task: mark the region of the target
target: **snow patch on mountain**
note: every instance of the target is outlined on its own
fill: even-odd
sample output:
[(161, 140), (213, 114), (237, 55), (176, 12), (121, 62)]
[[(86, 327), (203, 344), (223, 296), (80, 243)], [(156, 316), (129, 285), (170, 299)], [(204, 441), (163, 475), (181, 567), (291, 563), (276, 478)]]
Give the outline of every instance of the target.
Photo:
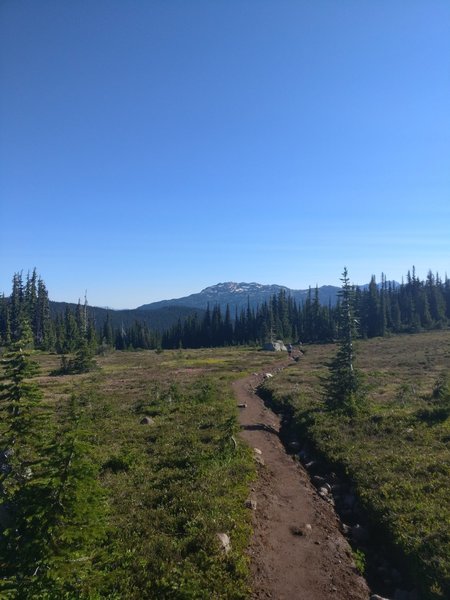
[(249, 293), (262, 290), (264, 288), (274, 288), (281, 289), (282, 286), (265, 285), (254, 282), (250, 283), (240, 282), (242, 283), (232, 282), (222, 282), (204, 289), (199, 293), (206, 294), (210, 294), (217, 295), (227, 293), (225, 294), (233, 293), (231, 294)]

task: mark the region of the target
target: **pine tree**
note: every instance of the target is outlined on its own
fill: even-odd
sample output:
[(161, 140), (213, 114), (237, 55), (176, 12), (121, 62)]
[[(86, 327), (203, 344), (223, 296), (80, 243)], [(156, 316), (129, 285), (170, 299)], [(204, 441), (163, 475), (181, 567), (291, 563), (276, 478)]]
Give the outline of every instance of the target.
[(63, 354), (61, 358), (61, 364), (60, 369), (56, 374), (78, 374), (90, 372), (95, 369), (97, 365), (93, 357), (92, 349), (88, 342), (84, 337), (79, 342), (74, 357), (69, 359)]
[(3, 294), (0, 298), (0, 345), (8, 346), (11, 341), (11, 329), (10, 312), (9, 301)]
[(10, 305), (11, 309), (10, 313), (11, 321), (11, 329), (12, 339), (16, 340), (20, 339), (20, 333), (22, 324), (25, 319), (24, 300), (24, 291), (23, 286), (22, 273), (20, 272), (14, 274), (13, 278), (12, 291), (10, 299)]
[(379, 295), (380, 299), (379, 311), (378, 324), (378, 335), (382, 336), (382, 337), (386, 335), (387, 319), (387, 308), (386, 299), (387, 295), (386, 282), (386, 278), (383, 272), (380, 279), (382, 283), (380, 293)]
[(348, 414), (353, 414), (362, 407), (364, 400), (359, 374), (354, 368), (354, 354), (353, 341), (356, 331), (354, 313), (354, 290), (350, 285), (346, 266), (341, 277), (342, 285), (340, 292), (340, 332), (339, 347), (336, 355), (329, 366), (329, 376), (325, 386), (326, 403), (330, 409), (342, 411)]
[(438, 275), (434, 276), (430, 270), (427, 276), (426, 285), (426, 289), (431, 317), (434, 325), (441, 326), (446, 322), (445, 309), (445, 300), (442, 283)]
[(19, 340), (12, 343), (2, 360), (3, 371), (0, 380), (0, 504), (2, 515), (2, 534), (0, 538), (0, 563), (3, 567), (0, 582), (0, 596), (7, 598), (64, 598), (81, 597), (80, 591), (84, 586), (89, 587), (89, 575), (98, 539), (104, 535), (104, 506), (97, 478), (97, 468), (91, 457), (92, 452), (85, 406), (90, 402), (72, 398), (62, 421), (62, 428), (56, 435), (42, 407), (42, 392), (32, 379), (38, 372), (38, 365), (31, 359), (32, 333), (27, 321), (22, 321)]
[(224, 335), (224, 344), (228, 346), (232, 344), (233, 340), (233, 327), (231, 319), (230, 308), (228, 303), (226, 309), (225, 318), (223, 327)]
[(41, 394), (35, 383), (26, 381), (38, 373), (38, 364), (30, 358), (30, 350), (33, 346), (31, 329), (27, 321), (23, 321), (20, 328), (20, 338), (12, 344), (4, 356), (2, 361), (4, 369), (1, 379), (2, 383), (0, 387), (0, 409), (4, 412), (3, 423), (6, 427), (6, 438), (4, 438), (3, 445), (7, 442), (14, 446), (16, 435), (23, 435), (28, 431), (32, 418), (31, 414), (32, 410), (39, 402), (41, 398)]
[(380, 301), (378, 289), (375, 278), (373, 274), (369, 286), (367, 297), (368, 298), (367, 305), (367, 336), (370, 338), (379, 335), (380, 311)]
[(0, 456), (0, 502), (7, 517), (8, 524), (0, 539), (0, 555), (4, 568), (4, 577), (1, 582), (8, 588), (11, 583), (11, 578), (24, 577), (26, 573), (32, 574), (36, 566), (34, 560), (36, 540), (33, 534), (33, 524), (30, 514), (39, 498), (34, 489), (42, 468), (42, 412), (40, 408), (42, 393), (36, 384), (28, 380), (38, 372), (38, 366), (30, 357), (30, 348), (32, 344), (32, 333), (27, 321), (22, 321), (20, 339), (13, 343), (3, 359), (4, 370), (1, 377), (0, 392), (0, 410), (2, 414), (0, 430), (2, 452)]
[(79, 298), (75, 313), (75, 319), (77, 327), (78, 338), (80, 339), (86, 336), (87, 328), (87, 300), (85, 297), (85, 302), (82, 306)]
[(28, 272), (24, 292), (24, 309), (25, 317), (28, 321), (32, 330), (34, 339), (36, 338), (37, 318), (37, 277), (36, 268), (34, 268), (31, 277)]
[(107, 312), (106, 318), (103, 326), (102, 333), (102, 343), (108, 346), (112, 346), (114, 341), (112, 324), (109, 312)]
[(401, 313), (399, 301), (399, 296), (396, 292), (395, 294), (391, 294), (390, 307), (388, 325), (392, 330), (393, 332), (398, 333), (401, 331)]
[(36, 325), (35, 335), (35, 339), (37, 346), (44, 350), (54, 350), (56, 342), (54, 325), (51, 320), (50, 316), (50, 312), (48, 292), (44, 282), (40, 277), (37, 284), (37, 301), (35, 321)]
[(37, 577), (23, 581), (22, 587), (28, 591), (32, 590), (37, 593), (51, 591), (54, 597), (81, 597), (80, 591), (90, 586), (89, 579), (99, 548), (98, 542), (105, 536), (105, 520), (106, 508), (104, 502), (104, 496), (97, 478), (98, 470), (93, 455), (91, 424), (86, 407), (92, 402), (89, 396), (78, 396), (72, 395), (64, 412), (63, 425), (47, 448), (46, 470), (41, 480), (42, 501), (34, 534), (38, 539), (39, 554), (36, 559), (38, 569)]
[(66, 306), (64, 317), (64, 336), (63, 347), (62, 349), (64, 353), (70, 352), (74, 351), (77, 347), (79, 343), (80, 339), (80, 334), (79, 329), (76, 318), (72, 312), (69, 306)]
[(314, 297), (311, 306), (311, 324), (312, 340), (317, 341), (321, 339), (321, 335), (320, 328), (321, 330), (320, 315), (320, 310), (319, 295), (318, 286), (316, 285), (314, 293)]
[(75, 373), (85, 373), (93, 370), (96, 366), (93, 356), (91, 348), (85, 338), (82, 338), (79, 343), (74, 359), (70, 361), (71, 365), (70, 372)]
[[(85, 338), (90, 351), (93, 357), (98, 348), (98, 340), (94, 322), (90, 319), (88, 319), (88, 323)], [(149, 331), (146, 325), (144, 326), (146, 333)], [(144, 348), (149, 348), (148, 343)], [(147, 338), (147, 334), (145, 337)]]

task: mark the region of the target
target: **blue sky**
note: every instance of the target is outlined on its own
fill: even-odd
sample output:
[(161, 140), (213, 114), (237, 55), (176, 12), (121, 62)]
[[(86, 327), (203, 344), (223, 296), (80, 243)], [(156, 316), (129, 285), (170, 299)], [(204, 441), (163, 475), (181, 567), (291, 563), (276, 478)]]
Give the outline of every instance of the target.
[(0, 0), (0, 291), (10, 293), (12, 273), (37, 268), (55, 300), (77, 301), (86, 291), (91, 305), (132, 308), (155, 300), (184, 296), (221, 281), (252, 281), (283, 284), (297, 289), (326, 284), (339, 285), (339, 276), (346, 265), (353, 283), (366, 283), (373, 274), (399, 280), (413, 264), (423, 279), (429, 269), (450, 275), (450, 3), (446, 0), (292, 0), (52, 0)]

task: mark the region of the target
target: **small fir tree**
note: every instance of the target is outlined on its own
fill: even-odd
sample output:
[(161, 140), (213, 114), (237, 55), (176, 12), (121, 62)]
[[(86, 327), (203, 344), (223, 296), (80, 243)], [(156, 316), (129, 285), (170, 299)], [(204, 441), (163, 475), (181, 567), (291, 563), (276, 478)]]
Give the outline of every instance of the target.
[(36, 520), (35, 536), (39, 544), (35, 559), (39, 571), (33, 579), (24, 580), (19, 588), (28, 591), (32, 590), (36, 595), (52, 592), (52, 597), (90, 597), (91, 586), (96, 584), (92, 580), (92, 572), (101, 552), (101, 542), (105, 535), (105, 524), (106, 506), (103, 492), (98, 480), (98, 466), (94, 459), (94, 448), (92, 442), (92, 422), (87, 407), (93, 399), (88, 395), (77, 396), (73, 395), (64, 409), (63, 425), (48, 445), (45, 475), (42, 479), (41, 496), (43, 502)]
[(32, 533), (30, 514), (35, 509), (38, 496), (35, 492), (35, 486), (42, 472), (42, 454), (43, 434), (42, 419), (43, 413), (40, 407), (42, 393), (39, 388), (30, 378), (37, 374), (38, 366), (30, 357), (30, 348), (32, 344), (32, 334), (27, 322), (22, 321), (20, 337), (5, 354), (3, 360), (3, 372), (0, 378), (0, 410), (1, 414), (0, 437), (1, 442), (0, 469), (0, 503), (6, 520), (0, 541), (0, 555), (4, 573), (1, 583), (3, 589), (8, 589), (11, 584), (11, 578), (16, 580), (33, 571), (33, 561), (29, 556), (34, 554), (35, 537)]
[(347, 268), (345, 267), (341, 278), (342, 286), (340, 293), (340, 326), (339, 347), (336, 355), (329, 366), (329, 375), (325, 387), (326, 403), (330, 409), (344, 412), (348, 414), (353, 414), (363, 407), (364, 399), (359, 373), (354, 368), (354, 353), (353, 342), (356, 332), (356, 320), (354, 316), (354, 307), (353, 303), (354, 291), (349, 281)]
[(81, 339), (78, 343), (78, 347), (73, 358), (69, 359), (63, 354), (61, 358), (60, 368), (59, 370), (52, 373), (58, 375), (87, 373), (97, 368), (97, 364), (93, 357), (92, 347), (88, 343), (87, 339)]

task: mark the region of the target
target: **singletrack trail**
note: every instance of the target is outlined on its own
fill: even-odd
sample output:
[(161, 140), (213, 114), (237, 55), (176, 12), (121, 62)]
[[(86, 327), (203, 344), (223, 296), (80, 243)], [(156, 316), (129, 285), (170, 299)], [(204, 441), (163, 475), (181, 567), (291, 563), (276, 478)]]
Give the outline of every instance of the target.
[[(255, 458), (258, 462), (258, 477), (251, 490), (250, 498), (256, 502), (254, 513), (254, 535), (249, 549), (253, 582), (253, 599), (292, 600), (368, 600), (370, 593), (367, 585), (354, 566), (350, 546), (339, 530), (339, 523), (332, 507), (318, 495), (302, 465), (287, 454), (279, 438), (280, 418), (264, 405), (263, 401), (256, 395), (255, 390), (264, 378), (260, 373), (234, 382), (233, 387), (237, 403), (247, 405), (239, 409), (240, 413), (241, 436), (252, 448), (256, 448), (261, 452), (255, 452)], [(291, 362), (286, 361), (281, 367), (287, 367)]]

